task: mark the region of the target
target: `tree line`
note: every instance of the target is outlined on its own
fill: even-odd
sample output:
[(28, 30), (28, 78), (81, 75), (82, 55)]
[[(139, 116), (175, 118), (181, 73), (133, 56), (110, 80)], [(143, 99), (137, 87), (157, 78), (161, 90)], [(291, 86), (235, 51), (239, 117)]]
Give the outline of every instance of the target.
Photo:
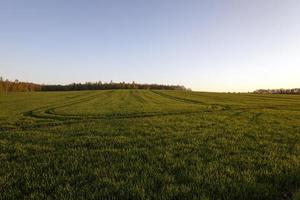
[(17, 80), (13, 81), (5, 80), (0, 76), (0, 92), (16, 92), (39, 91), (67, 91), (90, 90), (99, 90), (122, 89), (149, 89), (162, 90), (160, 89), (169, 90), (186, 90), (185, 86), (175, 85), (152, 84), (141, 84), (133, 82), (131, 83), (122, 82), (118, 83), (113, 82), (105, 83), (100, 82), (102, 81), (97, 82), (75, 83), (64, 85), (56, 85), (38, 84), (25, 82), (21, 82)]
[(66, 91), (87, 90), (101, 90), (122, 89), (148, 89), (163, 90), (185, 90), (187, 89), (183, 86), (177, 85), (173, 85), (153, 84), (141, 84), (133, 82), (131, 83), (122, 82), (118, 83), (112, 82), (112, 81), (108, 83), (103, 83), (101, 81), (97, 82), (93, 82), (79, 83), (74, 83), (66, 85), (41, 85), (41, 90), (44, 91)]
[(300, 88), (294, 88), (292, 89), (262, 89), (256, 90), (252, 93), (261, 94), (300, 94)]
[(0, 78), (0, 92), (6, 92), (4, 93), (11, 92), (20, 92), (37, 91), (41, 91), (41, 85), (33, 83), (23, 82), (21, 82), (17, 80), (13, 81), (9, 81), (8, 79), (4, 80), (1, 76)]

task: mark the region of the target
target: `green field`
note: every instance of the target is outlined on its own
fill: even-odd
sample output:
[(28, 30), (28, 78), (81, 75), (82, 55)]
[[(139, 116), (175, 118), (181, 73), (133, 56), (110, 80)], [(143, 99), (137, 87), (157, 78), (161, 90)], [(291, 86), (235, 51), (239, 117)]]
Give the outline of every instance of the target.
[(180, 91), (122, 90), (106, 91), (50, 92), (15, 93), (0, 94), (0, 199), (210, 199), (280, 199), (299, 198), (300, 184), (300, 95), (266, 95), (207, 93)]

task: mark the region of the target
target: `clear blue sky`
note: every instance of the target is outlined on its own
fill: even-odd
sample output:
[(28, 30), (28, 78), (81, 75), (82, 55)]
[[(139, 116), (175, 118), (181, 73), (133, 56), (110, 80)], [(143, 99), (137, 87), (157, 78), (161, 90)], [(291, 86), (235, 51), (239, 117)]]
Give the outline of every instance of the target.
[(287, 88), (300, 87), (300, 0), (188, 0), (0, 0), (0, 75), (6, 78), (43, 83), (58, 83), (62, 84), (74, 82), (97, 81), (134, 81), (144, 83), (155, 83), (182, 84), (195, 90), (216, 91), (251, 91), (258, 88)]

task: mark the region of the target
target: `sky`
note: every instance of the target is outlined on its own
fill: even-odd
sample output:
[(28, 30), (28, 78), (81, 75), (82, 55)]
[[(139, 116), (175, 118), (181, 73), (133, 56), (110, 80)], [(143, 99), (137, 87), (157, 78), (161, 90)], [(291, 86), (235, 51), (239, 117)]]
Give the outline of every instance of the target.
[(48, 84), (66, 84), (74, 82), (96, 81), (135, 82), (146, 83), (179, 84), (198, 91), (215, 91), (219, 92), (236, 91), (245, 92), (263, 88), (291, 88), (300, 87), (300, 0), (294, 0), (112, 0), (0, 0), (0, 76), (13, 80), (27, 81)]

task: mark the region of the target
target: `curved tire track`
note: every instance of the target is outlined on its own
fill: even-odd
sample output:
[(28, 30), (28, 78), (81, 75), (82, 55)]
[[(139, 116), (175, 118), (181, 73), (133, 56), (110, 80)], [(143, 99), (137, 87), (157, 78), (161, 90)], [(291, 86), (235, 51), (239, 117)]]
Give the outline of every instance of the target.
[[(57, 113), (55, 109), (67, 107), (86, 102), (90, 101), (101, 96), (105, 95), (103, 100), (111, 98), (112, 94), (115, 91), (113, 90), (106, 92), (78, 99), (65, 103), (62, 105), (50, 106), (46, 106), (39, 108), (23, 113), (24, 116), (31, 117), (39, 119), (46, 119), (53, 120), (53, 122), (46, 123), (45, 126), (50, 124), (57, 125), (55, 124), (61, 125), (65, 123), (76, 123), (84, 121), (107, 119), (122, 119), (133, 118), (156, 117), (165, 116), (194, 114), (199, 113), (216, 111), (220, 110), (224, 110), (226, 108), (219, 106), (215, 105), (211, 105), (203, 102), (187, 98), (179, 97), (174, 96), (160, 92), (151, 90), (155, 94), (162, 98), (166, 98), (170, 100), (192, 104), (196, 104), (206, 106), (200, 110), (180, 111), (173, 111), (141, 112), (123, 113), (119, 113), (92, 115), (85, 115), (67, 114)], [(137, 94), (132, 94), (136, 100), (144, 100), (143, 97), (139, 98)], [(61, 123), (57, 123), (58, 120)]]

